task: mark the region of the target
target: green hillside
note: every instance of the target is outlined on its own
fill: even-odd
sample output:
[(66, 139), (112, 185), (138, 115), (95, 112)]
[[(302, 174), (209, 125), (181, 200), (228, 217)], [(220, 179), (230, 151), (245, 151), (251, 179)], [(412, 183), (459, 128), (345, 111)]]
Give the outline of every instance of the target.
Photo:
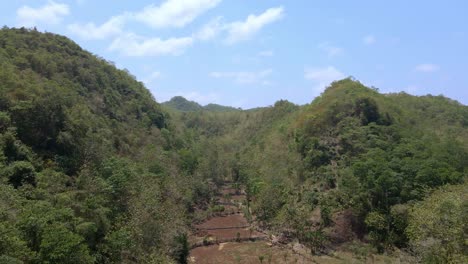
[[(417, 237), (407, 229), (407, 225), (414, 226), (416, 218), (411, 217), (413, 210), (421, 210), (418, 203), (441, 186), (464, 184), (468, 165), (468, 128), (467, 123), (468, 107), (441, 96), (429, 96), (417, 97), (406, 94), (381, 94), (351, 79), (346, 79), (334, 83), (309, 105), (298, 107), (286, 101), (279, 101), (274, 106), (240, 113), (184, 115), (182, 120), (186, 125), (185, 130), (195, 129), (202, 132), (208, 138), (205, 146), (201, 142), (202, 156), (217, 160), (213, 168), (204, 168), (203, 174), (216, 171), (219, 182), (226, 175), (246, 186), (247, 194), (251, 197), (250, 208), (260, 226), (292, 240), (297, 239), (317, 253), (338, 247), (358, 250), (355, 243), (369, 243), (376, 252), (392, 252), (397, 248), (407, 250), (418, 249), (419, 258), (427, 258), (448, 254), (441, 262), (464, 260), (463, 249), (463, 232), (455, 225), (453, 230), (458, 233), (449, 239), (450, 243), (446, 245), (441, 234), (446, 226), (441, 222), (433, 223), (441, 227), (434, 234), (420, 229)], [(434, 207), (435, 221), (444, 221), (445, 213)], [(463, 221), (467, 215), (458, 210), (450, 221)], [(453, 193), (466, 204), (466, 192)], [(433, 240), (433, 245), (425, 247), (421, 245)]]
[(166, 102), (165, 102), (161, 104), (169, 109), (175, 110), (183, 112), (187, 112), (202, 111), (202, 110), (214, 112), (222, 112), (239, 111), (240, 109), (228, 106), (224, 106), (217, 104), (215, 104), (211, 103), (204, 106), (201, 105), (196, 102), (192, 101), (190, 101), (181, 96), (175, 96), (170, 100)]
[(214, 104), (204, 106), (177, 96), (159, 105), (144, 86), (125, 70), (118, 70), (113, 64), (84, 50), (66, 37), (32, 30), (3, 28), (0, 32), (0, 263), (187, 263), (191, 233), (196, 232), (193, 226), (222, 212), (225, 208), (216, 202), (220, 187), (228, 183), (246, 194), (241, 213), (250, 225), (276, 239), (283, 249), (298, 243), (317, 256), (344, 251), (363, 261), (373, 254), (386, 254), (407, 263), (418, 261), (425, 263), (466, 263), (468, 259), (466, 242), (468, 149), (468, 107), (443, 96), (413, 96), (405, 93), (383, 94), (350, 78), (334, 82), (308, 105), (300, 106), (282, 99), (271, 106), (246, 111)]
[(185, 112), (194, 111), (199, 111), (203, 109), (203, 107), (199, 104), (193, 101), (190, 101), (181, 96), (175, 96), (168, 101), (161, 104), (169, 108)]
[(203, 108), (208, 111), (222, 112), (235, 111), (239, 111), (240, 109), (228, 106), (218, 105), (220, 104), (215, 104), (211, 103), (204, 106)]
[(116, 69), (112, 63), (92, 55), (65, 37), (49, 33), (40, 33), (34, 30), (3, 28), (0, 34), (0, 263), (113, 263), (130, 262), (141, 263), (151, 259), (165, 262), (178, 256), (177, 246), (188, 225), (186, 221), (187, 210), (198, 197), (193, 191), (199, 185), (199, 181), (186, 179), (179, 150), (186, 147), (185, 143), (176, 137), (167, 115), (145, 87), (126, 71)]

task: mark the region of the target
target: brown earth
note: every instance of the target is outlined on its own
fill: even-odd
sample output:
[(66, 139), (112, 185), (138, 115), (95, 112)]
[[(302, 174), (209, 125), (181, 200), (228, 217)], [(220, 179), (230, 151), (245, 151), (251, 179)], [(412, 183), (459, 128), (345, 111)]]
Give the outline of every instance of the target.
[(218, 217), (214, 217), (201, 224), (197, 225), (196, 224), (196, 228), (201, 229), (225, 228), (232, 227), (243, 227), (248, 226), (248, 222), (242, 214), (233, 214), (231, 215), (224, 216)]
[(280, 264), (304, 264), (308, 263), (329, 264), (341, 264), (345, 263), (354, 264), (377, 264), (398, 263), (405, 264), (414, 262), (410, 261), (405, 261), (397, 256), (392, 257), (380, 255), (370, 255), (366, 257), (359, 257), (350, 252), (345, 251), (333, 252), (329, 255), (316, 256), (297, 254), (290, 248), (272, 246), (269, 243), (260, 241), (260, 242), (227, 243), (197, 248), (191, 251), (189, 259), (189, 264), (261, 264), (259, 257), (263, 256), (263, 263)]
[(237, 190), (236, 189), (227, 187), (228, 188), (224, 188), (220, 190), (221, 195), (235, 195), (237, 194)]
[(217, 240), (224, 241), (222, 240), (241, 238), (241, 239), (254, 238), (265, 237), (267, 236), (263, 234), (253, 230), (252, 231), (247, 228), (240, 228), (236, 229), (223, 229), (213, 230), (203, 231), (205, 234), (213, 237)]
[(227, 215), (229, 216), (214, 217), (203, 223), (199, 225), (196, 225), (196, 227), (199, 231), (198, 236), (212, 236), (216, 240), (221, 240), (241, 238), (243, 239), (250, 238), (265, 237), (265, 235), (254, 230), (250, 230), (248, 222), (242, 214)]
[[(263, 255), (263, 263), (306, 263), (308, 262), (293, 262), (292, 254), (286, 255), (286, 262), (284, 260), (284, 252), (270, 246), (265, 242), (245, 242), (243, 243), (223, 243), (206, 247), (202, 247), (192, 250), (189, 263), (206, 264), (235, 263), (252, 264), (256, 264), (260, 263), (259, 257)], [(272, 262), (268, 262), (270, 258)], [(291, 262), (287, 261), (291, 260)]]

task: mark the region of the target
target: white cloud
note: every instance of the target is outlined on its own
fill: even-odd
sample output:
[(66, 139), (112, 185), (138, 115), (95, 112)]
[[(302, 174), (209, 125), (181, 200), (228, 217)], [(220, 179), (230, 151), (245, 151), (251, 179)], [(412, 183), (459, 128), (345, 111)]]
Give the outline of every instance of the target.
[(122, 28), (125, 22), (125, 16), (115, 16), (110, 19), (106, 22), (99, 26), (97, 26), (93, 23), (88, 23), (83, 25), (77, 24), (72, 24), (68, 26), (68, 30), (72, 33), (75, 34), (84, 39), (103, 39), (123, 33), (122, 32)]
[(375, 36), (371, 35), (367, 35), (369, 36), (365, 36), (363, 39), (363, 43), (367, 45), (371, 45), (375, 44), (377, 40), (376, 40)]
[(317, 95), (325, 89), (331, 82), (345, 78), (345, 75), (334, 67), (332, 66), (321, 68), (306, 68), (304, 71), (304, 78), (313, 81), (315, 85), (313, 89), (315, 94)]
[(63, 17), (69, 14), (70, 12), (68, 5), (52, 1), (48, 1), (45, 5), (38, 8), (33, 8), (25, 5), (19, 8), (16, 12), (17, 18), (16, 17), (18, 26), (22, 26), (29, 27), (36, 26), (39, 24), (58, 24), (62, 21)]
[(212, 20), (203, 26), (199, 31), (194, 34), (194, 38), (204, 41), (210, 40), (214, 38), (220, 34), (223, 30), (225, 26), (222, 22), (222, 17), (216, 17), (216, 18)]
[(280, 19), (284, 16), (284, 7), (275, 7), (267, 10), (263, 13), (259, 15), (249, 15), (245, 21), (239, 21), (231, 23), (226, 25), (228, 33), (226, 40), (227, 43), (232, 44), (249, 39), (259, 31), (265, 26), (276, 21)]
[(232, 79), (236, 82), (242, 84), (257, 84), (268, 85), (272, 83), (267, 80), (267, 77), (271, 75), (272, 71), (272, 69), (266, 69), (261, 71), (255, 72), (242, 71), (234, 72), (212, 72), (211, 71), (210, 76), (214, 78), (225, 78)]
[(343, 53), (343, 49), (339, 47), (334, 46), (327, 42), (326, 42), (319, 44), (319, 46), (318, 47), (326, 52), (328, 52), (327, 53), (329, 57), (333, 57), (339, 55)]
[(439, 70), (441, 68), (438, 65), (434, 64), (420, 64), (415, 67), (415, 70), (419, 72), (427, 72), (427, 73), (431, 72), (435, 72)]
[(161, 72), (157, 71), (155, 71), (153, 72), (146, 77), (146, 78), (142, 80), (145, 85), (148, 85), (152, 83), (156, 80), (160, 78), (161, 76)]
[[(126, 22), (135, 20), (144, 23), (149, 26), (154, 28), (175, 27), (182, 27), (191, 22), (198, 16), (209, 9), (215, 7), (222, 0), (167, 0), (158, 6), (152, 5), (146, 6), (142, 11), (133, 13), (128, 12), (111, 18), (106, 22), (100, 25), (91, 22), (83, 25), (74, 23), (68, 26), (69, 31), (85, 39), (103, 39), (120, 34), (124, 34), (122, 29)], [(202, 40), (207, 40), (216, 36), (221, 29), (220, 17), (208, 24), (193, 36)]]
[(147, 6), (140, 12), (133, 14), (135, 19), (148, 25), (154, 28), (175, 27), (182, 27), (190, 23), (203, 13), (219, 4), (222, 0), (167, 0), (158, 6), (152, 5)]
[(270, 57), (274, 56), (274, 52), (271, 50), (262, 50), (264, 51), (260, 51), (258, 54), (258, 56), (263, 57)]
[(190, 37), (172, 38), (163, 40), (159, 38), (147, 38), (128, 33), (129, 34), (124, 34), (118, 37), (114, 40), (109, 48), (112, 51), (118, 51), (122, 54), (128, 56), (133, 56), (137, 57), (142, 56), (149, 56), (172, 55), (179, 55), (184, 53), (185, 49), (192, 45), (194, 39)]

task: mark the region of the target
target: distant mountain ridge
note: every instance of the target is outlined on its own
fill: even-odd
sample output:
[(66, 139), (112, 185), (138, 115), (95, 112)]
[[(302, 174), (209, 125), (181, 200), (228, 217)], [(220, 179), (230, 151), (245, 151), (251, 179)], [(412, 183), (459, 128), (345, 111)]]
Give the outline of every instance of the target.
[(161, 104), (165, 107), (180, 111), (186, 112), (203, 111), (201, 110), (216, 112), (222, 112), (239, 111), (242, 109), (211, 103), (204, 106), (203, 106), (198, 103), (194, 101), (187, 100), (187, 99), (181, 96), (175, 96), (168, 101)]

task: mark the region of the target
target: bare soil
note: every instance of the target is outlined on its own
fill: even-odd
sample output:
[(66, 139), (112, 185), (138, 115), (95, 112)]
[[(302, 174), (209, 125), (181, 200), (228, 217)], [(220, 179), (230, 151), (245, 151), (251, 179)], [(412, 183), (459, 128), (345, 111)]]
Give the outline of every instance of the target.
[(280, 264), (287, 264), (291, 263), (300, 264), (310, 263), (327, 264), (341, 264), (346, 263), (355, 264), (406, 263), (412, 263), (403, 261), (397, 257), (392, 257), (380, 255), (371, 255), (364, 258), (360, 258), (349, 252), (335, 252), (330, 255), (315, 256), (309, 255), (302, 255), (296, 254), (289, 248), (273, 246), (266, 242), (245, 242), (241, 243), (220, 243), (222, 244), (197, 248), (191, 251), (189, 259), (189, 263), (204, 264), (260, 264), (260, 257), (263, 256), (263, 263)]
[(205, 231), (207, 235), (211, 236), (218, 240), (235, 239), (239, 238), (243, 239), (252, 238), (265, 237), (267, 236), (263, 234), (256, 231), (251, 231), (247, 228), (242, 229), (238, 228), (240, 229), (225, 229), (213, 230)]
[(227, 187), (220, 190), (221, 195), (235, 195), (237, 194), (237, 190), (235, 188), (231, 188)]
[[(202, 247), (192, 250), (190, 257), (190, 263), (204, 264), (225, 263), (233, 263), (256, 264), (260, 263), (259, 257), (263, 255), (263, 263), (289, 263), (284, 261), (284, 258), (281, 251), (271, 247), (265, 242), (245, 242), (243, 243), (223, 243), (206, 247)], [(305, 263), (307, 262), (296, 262), (298, 263)], [(271, 262), (267, 261), (271, 258)], [(288, 262), (291, 263), (297, 263), (295, 262)]]
[(248, 225), (248, 223), (244, 216), (241, 214), (233, 214), (231, 215), (218, 217), (214, 217), (203, 223), (196, 226), (196, 228), (201, 229), (225, 228), (232, 227), (244, 227)]
[(252, 238), (266, 236), (254, 230), (250, 231), (248, 222), (242, 214), (227, 215), (229, 216), (214, 217), (205, 222), (195, 227), (200, 231), (198, 235), (208, 236), (212, 236), (216, 240), (221, 240), (241, 238)]

